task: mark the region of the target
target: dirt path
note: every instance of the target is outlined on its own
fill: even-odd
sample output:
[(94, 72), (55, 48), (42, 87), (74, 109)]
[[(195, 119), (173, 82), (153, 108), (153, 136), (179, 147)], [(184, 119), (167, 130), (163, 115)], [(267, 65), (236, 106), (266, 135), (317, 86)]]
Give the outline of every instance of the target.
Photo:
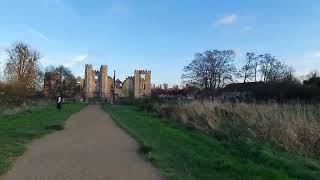
[(6, 180), (154, 180), (162, 179), (158, 170), (152, 167), (151, 163), (145, 160), (142, 156), (138, 154), (138, 144), (128, 135), (121, 129), (120, 130), (104, 111), (97, 105), (91, 105), (74, 115), (67, 121), (65, 129), (51, 134), (33, 142), (29, 147), (27, 151), (22, 157), (18, 159), (14, 167), (4, 178)]

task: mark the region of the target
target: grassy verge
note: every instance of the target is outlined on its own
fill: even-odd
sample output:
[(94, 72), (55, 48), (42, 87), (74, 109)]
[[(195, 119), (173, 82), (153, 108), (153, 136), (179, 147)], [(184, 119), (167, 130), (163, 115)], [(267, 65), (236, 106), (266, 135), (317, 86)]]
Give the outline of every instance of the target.
[(218, 179), (320, 179), (320, 165), (318, 160), (302, 157), (291, 154), (272, 144), (251, 138), (247, 138), (227, 139), (211, 136), (194, 129), (185, 127), (175, 122), (165, 119), (155, 117), (147, 113), (139, 111), (133, 106), (109, 105), (104, 105), (104, 108), (118, 124), (136, 138), (142, 145), (144, 151), (147, 151), (147, 155), (157, 167), (161, 168), (165, 174), (170, 179), (179, 179), (188, 180), (195, 179), (199, 180)]
[(56, 108), (53, 106), (37, 108), (13, 115), (2, 117), (0, 119), (0, 175), (3, 174), (10, 169), (15, 159), (23, 153), (26, 149), (26, 145), (31, 142), (32, 139), (38, 138), (44, 135), (52, 132), (58, 130), (63, 129), (64, 121), (71, 115), (76, 112), (80, 111), (85, 105), (83, 104), (68, 104), (63, 107), (62, 112), (57, 112)]

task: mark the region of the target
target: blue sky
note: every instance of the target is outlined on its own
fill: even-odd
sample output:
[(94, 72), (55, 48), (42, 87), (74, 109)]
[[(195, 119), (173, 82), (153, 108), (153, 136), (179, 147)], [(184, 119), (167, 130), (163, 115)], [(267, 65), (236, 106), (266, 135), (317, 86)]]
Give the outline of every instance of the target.
[(153, 73), (153, 83), (157, 84), (166, 82), (172, 85), (179, 84), (183, 66), (188, 64), (196, 52), (217, 49), (234, 49), (239, 53), (236, 64), (240, 67), (243, 54), (249, 51), (257, 53), (271, 53), (296, 69), (297, 74), (303, 74), (315, 69), (320, 69), (320, 0), (200, 0), (125, 0), (103, 1), (93, 0), (89, 1), (79, 0), (0, 0), (0, 61), (4, 61), (5, 57), (3, 50), (16, 41), (24, 41), (40, 51), (42, 57), (41, 62), (43, 66), (63, 64), (69, 67), (77, 75), (84, 76), (84, 64), (92, 64), (98, 69), (101, 64), (109, 65), (109, 76), (114, 69), (121, 79), (133, 74), (134, 69), (150, 69)]

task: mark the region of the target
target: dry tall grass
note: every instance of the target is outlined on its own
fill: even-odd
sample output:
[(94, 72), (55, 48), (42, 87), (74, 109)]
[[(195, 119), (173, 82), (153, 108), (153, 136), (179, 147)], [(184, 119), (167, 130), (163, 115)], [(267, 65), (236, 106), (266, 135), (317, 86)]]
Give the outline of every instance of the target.
[(182, 122), (193, 126), (204, 131), (208, 131), (219, 132), (228, 136), (235, 136), (250, 135), (260, 137), (274, 142), (289, 150), (295, 149), (301, 152), (304, 151), (310, 151), (317, 154), (320, 154), (320, 106), (310, 105), (301, 105), (259, 104), (251, 104), (239, 103), (233, 104), (229, 103), (203, 102), (195, 101), (191, 103), (173, 104), (159, 104), (155, 105), (155, 109), (162, 115)]

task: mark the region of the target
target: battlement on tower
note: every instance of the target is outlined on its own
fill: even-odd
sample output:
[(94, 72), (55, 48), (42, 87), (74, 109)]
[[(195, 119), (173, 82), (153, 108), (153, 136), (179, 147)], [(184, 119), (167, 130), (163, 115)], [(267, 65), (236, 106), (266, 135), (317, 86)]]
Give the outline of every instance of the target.
[(122, 82), (124, 82), (130, 79), (130, 80), (134, 80), (134, 76), (129, 76)]
[(141, 74), (147, 74), (152, 72), (149, 70), (136, 70), (133, 72)]
[(135, 98), (139, 98), (152, 95), (151, 94), (151, 71), (149, 70), (135, 70), (134, 73), (135, 74), (134, 81), (135, 81), (134, 88), (135, 92), (134, 93)]
[(85, 64), (85, 68), (92, 68), (93, 67), (92, 64)]
[(108, 69), (108, 65), (101, 65), (100, 69)]

